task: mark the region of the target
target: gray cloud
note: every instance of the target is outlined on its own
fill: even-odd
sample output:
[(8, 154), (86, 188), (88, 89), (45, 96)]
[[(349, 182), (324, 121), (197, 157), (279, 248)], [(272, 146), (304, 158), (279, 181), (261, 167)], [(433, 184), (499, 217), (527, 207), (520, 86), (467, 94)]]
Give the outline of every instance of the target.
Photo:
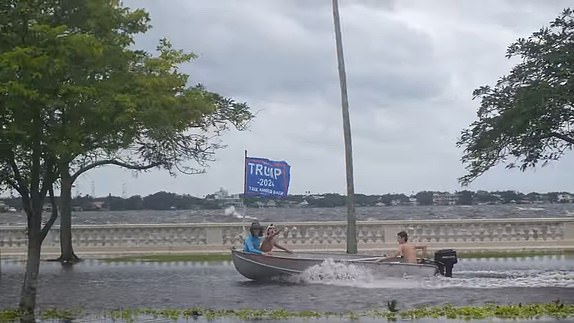
[[(403, 0), (399, 1), (358, 0), (340, 2), (353, 137), (356, 191), (365, 193), (408, 192), (426, 189), (460, 190), (456, 179), (465, 173), (459, 160), (462, 152), (454, 145), (461, 131), (473, 121), (478, 102), (472, 101), (472, 89), (492, 82), (507, 72), (514, 62), (504, 58), (506, 47), (518, 37), (526, 37), (557, 16), (569, 1), (489, 0), (480, 2)], [(193, 1), (131, 1), (125, 2), (129, 6), (146, 8), (150, 13), (154, 27), (149, 33), (138, 38), (136, 46), (152, 50), (160, 38), (167, 37), (178, 47), (200, 55), (196, 61), (183, 67), (193, 82), (201, 82), (210, 89), (249, 103), (259, 113), (249, 132), (229, 133), (222, 139), (229, 146), (218, 154), (205, 175), (169, 177), (165, 172), (151, 172), (133, 178), (129, 172), (107, 167), (85, 175), (78, 185), (82, 193), (90, 193), (90, 182), (95, 181), (97, 195), (120, 194), (122, 183), (126, 183), (129, 194), (147, 194), (161, 190), (202, 195), (212, 192), (223, 186), (234, 192), (241, 192), (243, 183), (243, 152), (246, 148), (251, 155), (286, 160), (292, 165), (292, 192), (345, 192), (344, 156), (339, 87), (330, 1), (201, 0)], [(564, 161), (545, 168), (523, 173), (496, 168), (472, 184), (471, 189), (567, 190), (574, 176), (565, 166), (573, 158), (569, 155)]]

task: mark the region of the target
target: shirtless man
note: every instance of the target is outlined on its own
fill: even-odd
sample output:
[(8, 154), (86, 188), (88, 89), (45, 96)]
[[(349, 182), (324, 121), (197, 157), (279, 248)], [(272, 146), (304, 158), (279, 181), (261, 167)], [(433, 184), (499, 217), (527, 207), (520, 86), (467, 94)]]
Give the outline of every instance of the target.
[(265, 232), (265, 235), (260, 247), (261, 251), (268, 253), (271, 252), (274, 247), (276, 247), (285, 251), (289, 253), (292, 253), (292, 251), (278, 244), (276, 240), (277, 240), (277, 235), (279, 235), (280, 231), (272, 224), (267, 227), (267, 228)]
[(408, 243), (408, 234), (404, 231), (402, 231), (397, 234), (397, 240), (399, 244), (398, 249), (396, 253), (393, 257), (386, 258), (386, 260), (396, 258), (397, 260), (399, 256), (403, 256), (403, 262), (417, 264), (417, 259), (416, 250), (419, 249), (423, 251), (423, 255), (426, 255), (427, 246), (416, 246)]

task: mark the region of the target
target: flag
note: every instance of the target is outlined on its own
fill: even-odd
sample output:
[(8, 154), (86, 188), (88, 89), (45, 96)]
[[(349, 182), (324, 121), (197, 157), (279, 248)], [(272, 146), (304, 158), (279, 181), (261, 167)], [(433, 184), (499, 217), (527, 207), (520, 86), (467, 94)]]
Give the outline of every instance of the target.
[(290, 167), (288, 163), (284, 161), (275, 161), (263, 158), (249, 157), (245, 157), (245, 181), (244, 194), (246, 197), (255, 196), (259, 196), (273, 198), (287, 198), (290, 178)]

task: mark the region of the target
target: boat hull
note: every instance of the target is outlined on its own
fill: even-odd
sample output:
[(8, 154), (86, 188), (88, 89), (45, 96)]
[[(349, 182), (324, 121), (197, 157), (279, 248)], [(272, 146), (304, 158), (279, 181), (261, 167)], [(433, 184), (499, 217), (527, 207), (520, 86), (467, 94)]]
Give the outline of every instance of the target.
[(237, 271), (245, 277), (254, 280), (268, 280), (284, 276), (288, 276), (297, 275), (314, 266), (320, 265), (327, 260), (331, 260), (335, 263), (351, 264), (368, 272), (375, 277), (380, 278), (399, 277), (431, 277), (437, 274), (437, 267), (433, 264), (414, 264), (386, 261), (373, 261), (377, 257), (360, 255), (317, 253), (296, 253), (292, 254), (282, 253), (277, 253), (277, 255), (262, 255), (247, 253), (237, 250), (232, 250), (232, 257), (234, 265)]

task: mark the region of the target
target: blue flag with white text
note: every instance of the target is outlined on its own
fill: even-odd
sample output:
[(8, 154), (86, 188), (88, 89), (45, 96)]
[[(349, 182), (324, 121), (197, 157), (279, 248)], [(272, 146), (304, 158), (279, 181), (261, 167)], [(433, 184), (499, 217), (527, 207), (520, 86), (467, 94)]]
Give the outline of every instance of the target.
[(290, 166), (284, 161), (273, 161), (268, 159), (252, 157), (246, 157), (245, 162), (245, 183), (244, 194), (247, 196), (259, 196), (273, 198), (287, 198), (290, 178)]

